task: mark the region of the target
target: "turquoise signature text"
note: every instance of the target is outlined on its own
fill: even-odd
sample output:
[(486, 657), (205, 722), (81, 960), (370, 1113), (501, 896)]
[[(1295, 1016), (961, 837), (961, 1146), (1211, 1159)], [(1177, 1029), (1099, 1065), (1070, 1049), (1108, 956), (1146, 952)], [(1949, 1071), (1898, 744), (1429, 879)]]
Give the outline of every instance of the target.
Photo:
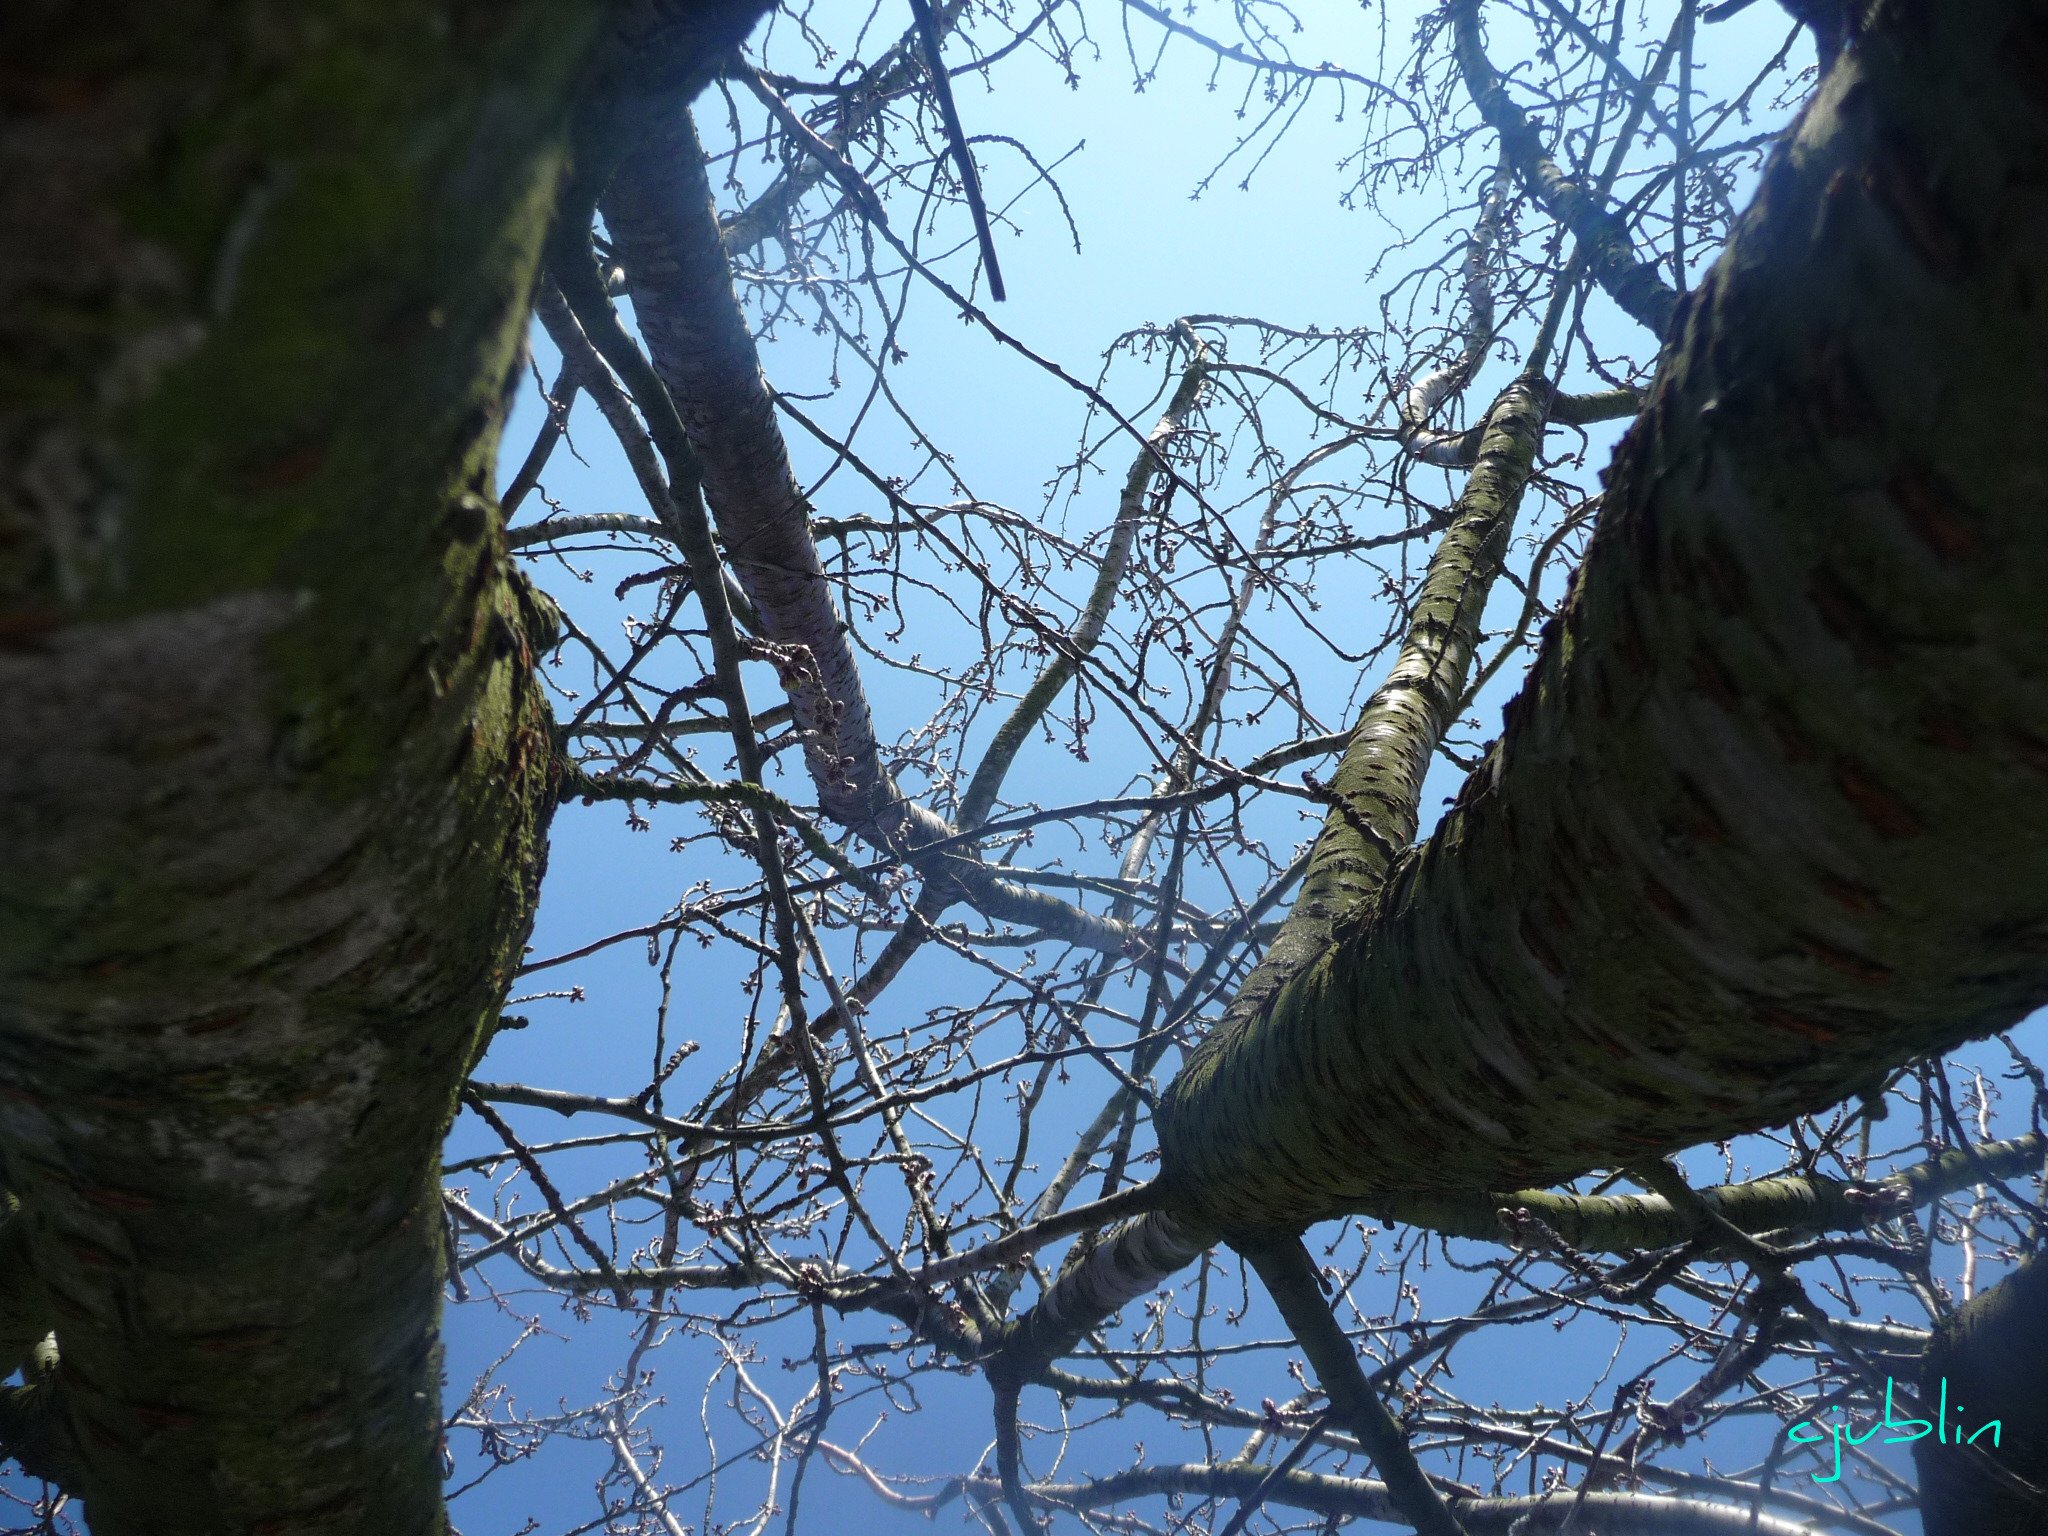
[(1992, 1448), (2002, 1446), (2002, 1420), (1990, 1419), (1964, 1438), (1960, 1406), (1956, 1410), (1957, 1420), (1952, 1431), (1949, 1422), (1948, 1383), (1945, 1377), (1940, 1380), (1938, 1416), (1933, 1421), (1909, 1418), (1901, 1420), (1894, 1417), (1894, 1382), (1887, 1376), (1883, 1419), (1858, 1434), (1848, 1421), (1836, 1421), (1823, 1425), (1807, 1420), (1797, 1421), (1786, 1430), (1787, 1438), (1797, 1445), (1810, 1445), (1833, 1441), (1833, 1471), (1811, 1475), (1817, 1484), (1838, 1481), (1843, 1473), (1843, 1446), (1863, 1446), (1882, 1430), (1899, 1432), (1887, 1434), (1883, 1444), (1912, 1443), (1935, 1434), (1941, 1444), (1975, 1445), (1980, 1436), (1990, 1433)]

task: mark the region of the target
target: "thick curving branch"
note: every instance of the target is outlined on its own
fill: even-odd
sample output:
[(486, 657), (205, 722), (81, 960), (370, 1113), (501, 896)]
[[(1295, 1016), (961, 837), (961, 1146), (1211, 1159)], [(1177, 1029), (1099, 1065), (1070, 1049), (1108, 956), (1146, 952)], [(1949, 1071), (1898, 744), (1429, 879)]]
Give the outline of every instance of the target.
[(1278, 993), (1264, 1016), (1234, 1019), (1204, 1044), (1162, 1101), (1160, 1128), (1169, 1210), (1222, 1227), (1307, 1223), (1395, 1196), (1549, 1183), (1815, 1111), (1906, 1062), (2010, 1025), (2048, 997), (2039, 913), (2048, 903), (2048, 845), (2034, 812), (2048, 768), (2048, 651), (2033, 584), (2048, 561), (2035, 466), (1993, 444), (2048, 417), (2048, 365), (2034, 346), (2048, 202), (2026, 168), (2048, 147), (2048, 118), (2007, 61), (2037, 44), (2038, 17), (2014, 0), (1981, 0), (1932, 12), (1893, 3), (1830, 74), (1671, 342), (1649, 404), (1609, 471), (1603, 514), (1578, 581), (1493, 749), (1429, 843), (1395, 869), (1378, 904)]

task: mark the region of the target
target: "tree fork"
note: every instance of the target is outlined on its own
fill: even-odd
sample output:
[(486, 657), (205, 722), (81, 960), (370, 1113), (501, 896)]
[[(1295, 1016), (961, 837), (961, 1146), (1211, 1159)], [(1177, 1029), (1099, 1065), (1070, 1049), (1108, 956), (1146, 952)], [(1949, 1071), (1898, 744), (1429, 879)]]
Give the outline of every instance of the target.
[[(1274, 942), (1232, 999), (1220, 1029), (1228, 1030), (1233, 1020), (1261, 1018), (1285, 984), (1328, 947), (1340, 921), (1370, 906), (1390, 866), (1415, 833), (1423, 776), (1465, 688), (1478, 638), (1478, 627), (1540, 447), (1551, 389), (1543, 379), (1524, 375), (1504, 389), (1483, 421), (1482, 448), (1432, 560), (1399, 654), (1387, 677), (1364, 706), (1325, 796), (1334, 802), (1308, 860), (1303, 888)], [(1201, 1213), (1155, 1208), (1113, 1229), (1081, 1262), (1070, 1265), (1008, 1331), (1005, 1349), (1037, 1365), (1069, 1350), (1091, 1329), (1214, 1245), (1223, 1229)]]

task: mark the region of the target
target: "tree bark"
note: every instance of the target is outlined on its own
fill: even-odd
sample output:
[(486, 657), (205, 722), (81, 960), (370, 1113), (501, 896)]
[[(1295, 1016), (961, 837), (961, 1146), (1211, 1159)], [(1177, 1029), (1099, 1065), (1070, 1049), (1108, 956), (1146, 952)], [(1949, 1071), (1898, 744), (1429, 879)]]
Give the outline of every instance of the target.
[[(1920, 1402), (1944, 1417), (1934, 1435), (1912, 1443), (1921, 1482), (1921, 1508), (1926, 1536), (2030, 1536), (2048, 1526), (2048, 1263), (2037, 1254), (1992, 1288), (1975, 1297), (1936, 1329), (1923, 1363), (1919, 1383)], [(1986, 1427), (1999, 1420), (1995, 1434)]]
[(2038, 12), (2013, 0), (1887, 5), (1822, 86), (1709, 280), (1687, 302), (1647, 409), (1608, 472), (1605, 512), (1561, 621), (1552, 624), (1502, 737), (1428, 844), (1396, 865), (1382, 894), (1253, 1016), (1238, 1015), (1204, 1044), (1162, 1101), (1160, 1131), (1170, 1211), (1229, 1233), (1296, 1227), (1398, 1196), (1546, 1184), (1819, 1110), (1902, 1062), (2009, 1025), (2048, 998), (2048, 836), (2037, 810), (2048, 775), (2048, 642), (2037, 594), (2048, 551), (2037, 443), (2048, 413), (2048, 356), (2038, 346), (2048, 285), (2048, 105), (2021, 61), (2045, 56)]
[(17, 1449), (37, 1468), (60, 1467), (97, 1533), (443, 1531), (437, 1322), (444, 1239), (434, 1171), (461, 1079), (486, 1040), (531, 920), (557, 772), (535, 658), (553, 639), (553, 611), (509, 567), (490, 495), (504, 395), (522, 346), (532, 274), (563, 162), (568, 108), (600, 38), (600, 6), (525, 3), (73, 7), (28, 0), (0, 13), (0, 684), (11, 740), (0, 765), (0, 1181), (21, 1207), (0, 1246), (7, 1346), (54, 1329), (30, 1371), (48, 1398)]

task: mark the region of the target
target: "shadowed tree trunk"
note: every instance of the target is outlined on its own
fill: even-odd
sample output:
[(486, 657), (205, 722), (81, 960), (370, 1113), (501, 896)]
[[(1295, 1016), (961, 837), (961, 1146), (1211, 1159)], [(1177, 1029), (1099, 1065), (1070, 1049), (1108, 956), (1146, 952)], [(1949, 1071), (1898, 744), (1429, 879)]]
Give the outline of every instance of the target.
[[(534, 660), (554, 636), (553, 609), (509, 568), (491, 495), (499, 429), (578, 90), (588, 83), (607, 12), (596, 4), (68, 6), (32, 1), (0, 10), (0, 677), (9, 737), (0, 791), (0, 1370), (29, 1369), (0, 1416), (8, 1452), (82, 1496), (96, 1533), (442, 1531), (438, 1312), (444, 1242), (435, 1171), (460, 1082), (486, 1040), (530, 923), (558, 770)], [(619, 34), (657, 66), (637, 87), (677, 84), (742, 35), (759, 6), (651, 3), (612, 10)]]
[(2030, 1536), (2048, 1526), (2048, 1265), (2038, 1255), (1968, 1303), (1937, 1328), (1923, 1362), (1919, 1385), (1921, 1409), (1943, 1417), (1934, 1436), (1914, 1441), (1926, 1536)]

